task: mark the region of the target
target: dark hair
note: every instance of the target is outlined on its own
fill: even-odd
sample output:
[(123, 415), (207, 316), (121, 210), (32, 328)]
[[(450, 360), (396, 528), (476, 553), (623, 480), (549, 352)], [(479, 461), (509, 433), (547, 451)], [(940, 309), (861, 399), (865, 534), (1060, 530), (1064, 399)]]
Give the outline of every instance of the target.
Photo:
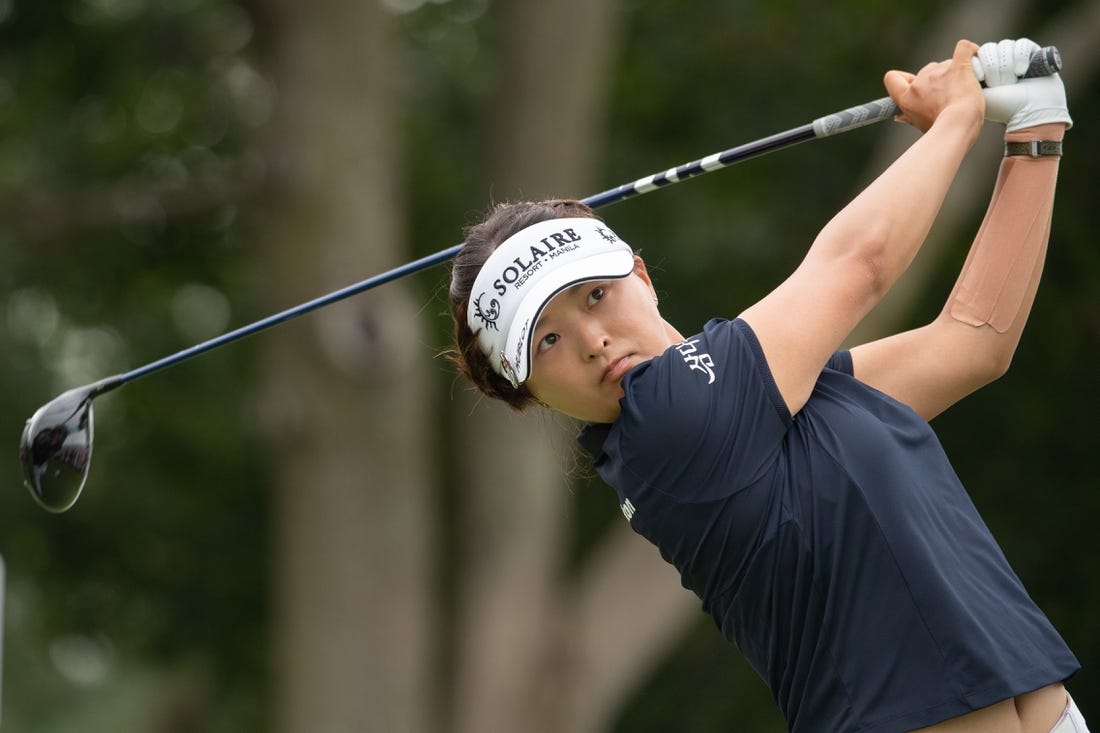
[(481, 222), (466, 228), (464, 246), (454, 258), (449, 296), (450, 309), (454, 322), (454, 349), (445, 356), (482, 394), (503, 401), (517, 411), (521, 411), (537, 401), (524, 384), (514, 389), (508, 380), (494, 371), (488, 357), (482, 350), (476, 335), (467, 324), (466, 314), (469, 301), (476, 278), (491, 254), (508, 238), (534, 224), (551, 219), (581, 217), (598, 218), (591, 208), (577, 200), (557, 199), (538, 202), (501, 203), (493, 206)]

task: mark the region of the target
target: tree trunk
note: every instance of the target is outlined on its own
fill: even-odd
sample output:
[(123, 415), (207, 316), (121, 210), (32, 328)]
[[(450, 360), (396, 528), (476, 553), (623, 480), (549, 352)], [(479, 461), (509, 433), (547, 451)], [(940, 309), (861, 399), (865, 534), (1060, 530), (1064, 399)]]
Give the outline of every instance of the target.
[[(272, 436), (275, 527), (274, 597), (275, 729), (284, 733), (363, 731), (419, 733), (430, 723), (430, 517), (428, 499), (432, 452), (424, 449), (427, 386), (419, 314), (401, 284), (391, 284), (283, 327), (278, 339), (271, 339), (266, 368), (265, 422)], [(333, 0), (310, 4), (287, 0), (269, 0), (273, 30), (273, 63), (280, 104), (271, 151), (282, 186), (269, 206), (264, 241), (273, 301), (298, 303), (407, 260), (399, 204), (391, 65), (389, 17), (376, 2)]]

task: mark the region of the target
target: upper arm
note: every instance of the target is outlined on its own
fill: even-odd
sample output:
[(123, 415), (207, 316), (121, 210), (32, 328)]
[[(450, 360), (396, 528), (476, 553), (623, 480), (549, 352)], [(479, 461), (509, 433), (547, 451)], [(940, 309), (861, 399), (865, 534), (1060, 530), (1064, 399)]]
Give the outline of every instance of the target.
[(924, 418), (930, 420), (959, 400), (1003, 374), (1007, 367), (1007, 361), (996, 347), (998, 335), (988, 326), (974, 327), (943, 315), (931, 324), (851, 348), (854, 377), (907, 405)]
[(973, 110), (959, 106), (951, 114), (938, 116), (934, 125), (825, 226), (797, 270), (774, 291), (740, 315), (755, 331), (780, 392), (792, 415), (799, 411), (811, 393), (824, 364), (909, 265), (924, 239), (964, 156), (977, 133)]
[(795, 272), (777, 288), (740, 315), (752, 328), (760, 344), (775, 382), (792, 415), (797, 413), (809, 397), (824, 365), (853, 329), (881, 297), (881, 284), (876, 275), (873, 262), (850, 254), (833, 255), (815, 246)]

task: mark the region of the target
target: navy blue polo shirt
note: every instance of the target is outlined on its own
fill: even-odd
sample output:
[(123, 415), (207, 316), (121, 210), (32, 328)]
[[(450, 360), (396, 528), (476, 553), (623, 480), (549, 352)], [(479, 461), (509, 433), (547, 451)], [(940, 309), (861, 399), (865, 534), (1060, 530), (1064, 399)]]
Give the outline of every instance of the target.
[(612, 425), (588, 425), (579, 436), (603, 479), (615, 489), (632, 528), (655, 544), (722, 630), (765, 680), (793, 733), (898, 733), (933, 724), (1070, 677), (1078, 668), (1077, 660), (1022, 586), (962, 486), (929, 425), (911, 409), (853, 378), (849, 353), (840, 351), (825, 367), (806, 405), (792, 418), (771, 375), (758, 342), (747, 322), (715, 319), (698, 334), (630, 372), (623, 381), (622, 416)]

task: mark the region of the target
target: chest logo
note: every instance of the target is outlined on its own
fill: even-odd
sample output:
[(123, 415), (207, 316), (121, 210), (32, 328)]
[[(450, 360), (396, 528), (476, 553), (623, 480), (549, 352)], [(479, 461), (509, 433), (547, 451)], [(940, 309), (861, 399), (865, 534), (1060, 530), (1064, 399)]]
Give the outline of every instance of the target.
[(698, 338), (693, 338), (679, 344), (674, 347), (683, 359), (685, 364), (693, 371), (700, 371), (708, 377), (708, 385), (715, 383), (716, 378), (714, 368), (715, 364), (710, 354), (698, 352)]

